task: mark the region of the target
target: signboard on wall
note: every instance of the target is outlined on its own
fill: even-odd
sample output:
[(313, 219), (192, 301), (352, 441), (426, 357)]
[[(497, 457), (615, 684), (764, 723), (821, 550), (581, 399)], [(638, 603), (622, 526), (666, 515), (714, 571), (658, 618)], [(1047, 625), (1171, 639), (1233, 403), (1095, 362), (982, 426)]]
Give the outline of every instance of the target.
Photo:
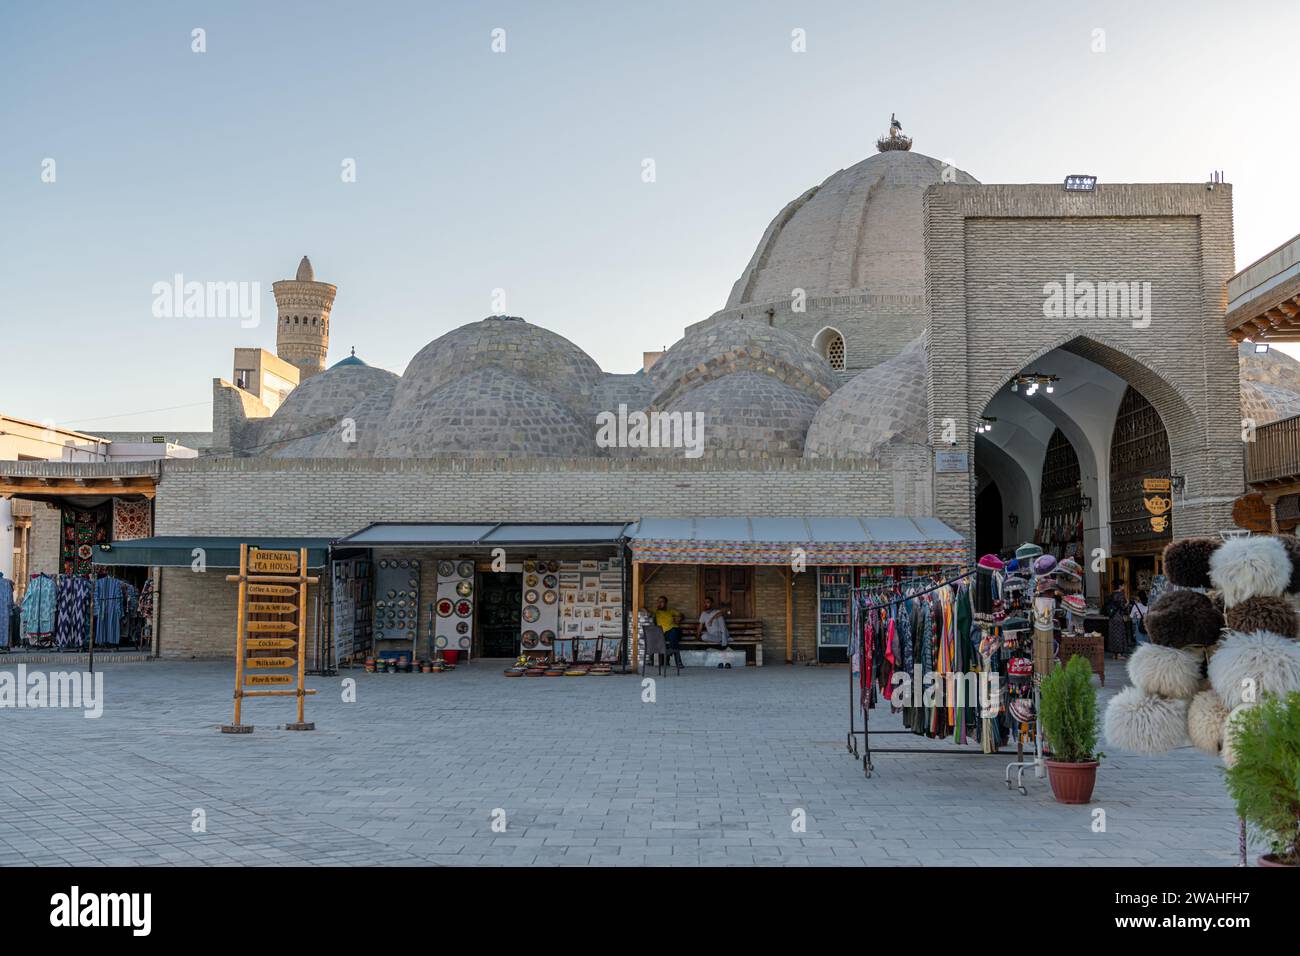
[(1232, 511), (1233, 522), (1239, 528), (1254, 532), (1269, 532), (1272, 526), (1270, 509), (1262, 494), (1258, 493), (1249, 493), (1239, 497), (1234, 501)]
[(1150, 516), (1150, 525), (1153, 532), (1162, 533), (1169, 529), (1169, 515), (1172, 509), (1172, 483), (1170, 478), (1145, 478), (1143, 482), (1143, 504)]
[(968, 453), (951, 450), (935, 450), (935, 473), (967, 473), (969, 469), (969, 458)]

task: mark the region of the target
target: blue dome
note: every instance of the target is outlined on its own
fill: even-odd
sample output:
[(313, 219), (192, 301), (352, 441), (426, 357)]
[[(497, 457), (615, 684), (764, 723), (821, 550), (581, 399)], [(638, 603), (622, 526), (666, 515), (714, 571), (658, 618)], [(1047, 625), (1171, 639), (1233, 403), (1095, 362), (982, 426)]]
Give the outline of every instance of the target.
[(354, 366), (369, 367), (364, 361), (353, 354), (345, 358), (334, 364), (331, 368), (335, 368), (349, 366)]

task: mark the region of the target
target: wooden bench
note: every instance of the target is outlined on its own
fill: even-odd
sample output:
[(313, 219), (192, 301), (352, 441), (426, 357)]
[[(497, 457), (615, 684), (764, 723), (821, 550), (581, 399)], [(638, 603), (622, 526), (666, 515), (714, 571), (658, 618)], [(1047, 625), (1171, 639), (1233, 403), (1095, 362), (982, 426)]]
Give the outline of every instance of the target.
[[(763, 666), (763, 622), (758, 619), (728, 619), (729, 646), (745, 650), (747, 662), (752, 660), (755, 666)], [(681, 648), (686, 649), (715, 649), (720, 646), (715, 642), (701, 641), (698, 635), (699, 627), (698, 620), (683, 620), (679, 626), (682, 633)]]

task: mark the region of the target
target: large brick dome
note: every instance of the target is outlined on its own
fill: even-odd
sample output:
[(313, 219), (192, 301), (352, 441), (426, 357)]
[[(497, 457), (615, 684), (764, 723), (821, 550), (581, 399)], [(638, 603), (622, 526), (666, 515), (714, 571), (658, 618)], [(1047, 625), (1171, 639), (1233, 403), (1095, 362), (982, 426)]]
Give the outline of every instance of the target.
[(793, 289), (803, 289), (808, 297), (870, 293), (878, 295), (919, 295), (924, 293), (923, 194), (928, 187), (945, 181), (977, 185), (975, 178), (953, 166), (945, 179), (945, 162), (910, 151), (881, 152), (836, 173), (787, 204), (767, 228), (745, 271), (734, 285), (726, 306), (729, 310), (749, 303), (790, 302)]

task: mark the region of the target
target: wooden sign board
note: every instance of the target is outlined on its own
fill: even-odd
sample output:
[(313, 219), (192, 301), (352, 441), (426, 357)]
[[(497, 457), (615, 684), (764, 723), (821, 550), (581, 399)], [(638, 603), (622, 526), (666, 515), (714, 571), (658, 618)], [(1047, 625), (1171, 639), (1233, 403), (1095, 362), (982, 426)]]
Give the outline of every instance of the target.
[[(316, 693), (304, 687), (307, 613), (307, 586), (319, 580), (307, 574), (307, 550), (264, 550), (241, 543), (239, 574), (226, 576), (228, 581), (238, 582), (234, 723), (220, 728), (227, 733), (249, 733), (253, 727), (240, 723), (244, 697), (271, 696), (295, 696), (297, 700), (297, 722), (286, 724), (286, 729), (311, 730), (315, 725), (304, 721), (305, 695)], [(250, 620), (250, 616), (296, 614), (297, 620)], [(267, 674), (264, 670), (296, 667), (296, 673)], [(259, 651), (281, 652), (266, 656), (248, 656)], [(257, 600), (275, 597), (282, 600)]]
[(1267, 532), (1271, 530), (1272, 524), (1270, 509), (1262, 494), (1256, 493), (1249, 493), (1239, 497), (1234, 501), (1232, 511), (1232, 518), (1237, 527), (1254, 532)]
[(249, 573), (266, 574), (297, 574), (299, 567), (299, 555), (293, 551), (249, 549), (248, 569)]
[(250, 632), (293, 632), (297, 630), (297, 624), (292, 621), (249, 621), (245, 628)]
[(297, 641), (292, 638), (250, 638), (245, 641), (245, 648), (251, 650), (283, 650), (294, 649), (297, 645)]
[(292, 613), (296, 612), (297, 608), (295, 604), (284, 602), (250, 602), (248, 605), (249, 612), (255, 614), (279, 614)]
[(245, 683), (249, 686), (287, 685), (294, 682), (294, 675), (290, 674), (257, 674), (248, 676)]
[(247, 658), (245, 661), (246, 666), (254, 668), (272, 669), (295, 666), (297, 662), (296, 658), (284, 657), (258, 657), (254, 658)]
[(1171, 492), (1172, 486), (1171, 478), (1148, 478), (1143, 480), (1143, 491), (1149, 493), (1163, 493), (1167, 494)]

